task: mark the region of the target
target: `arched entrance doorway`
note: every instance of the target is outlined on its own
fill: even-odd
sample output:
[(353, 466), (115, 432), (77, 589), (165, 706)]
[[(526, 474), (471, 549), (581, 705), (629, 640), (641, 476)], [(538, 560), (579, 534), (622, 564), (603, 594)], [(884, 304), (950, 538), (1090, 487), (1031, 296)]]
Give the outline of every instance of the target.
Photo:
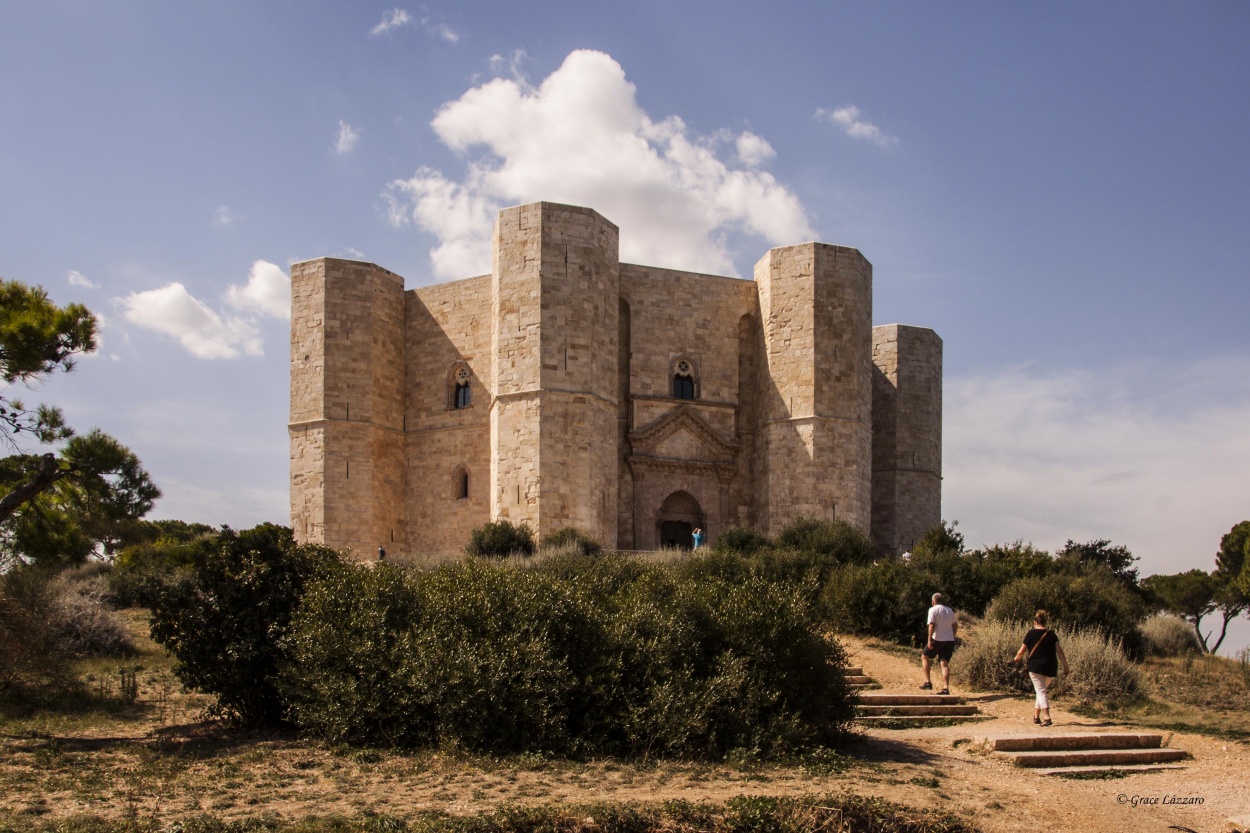
[(693, 549), (693, 530), (704, 526), (703, 512), (697, 500), (686, 491), (677, 491), (668, 496), (663, 502), (657, 515), (658, 539), (661, 547), (670, 548)]

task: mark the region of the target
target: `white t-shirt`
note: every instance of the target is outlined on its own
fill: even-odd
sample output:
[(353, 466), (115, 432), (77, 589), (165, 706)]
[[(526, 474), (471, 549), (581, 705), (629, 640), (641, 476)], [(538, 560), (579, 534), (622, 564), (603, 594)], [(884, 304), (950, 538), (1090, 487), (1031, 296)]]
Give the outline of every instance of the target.
[(928, 624), (934, 625), (933, 641), (952, 642), (955, 638), (954, 628), (956, 621), (956, 613), (950, 608), (941, 604), (930, 607), (927, 620)]

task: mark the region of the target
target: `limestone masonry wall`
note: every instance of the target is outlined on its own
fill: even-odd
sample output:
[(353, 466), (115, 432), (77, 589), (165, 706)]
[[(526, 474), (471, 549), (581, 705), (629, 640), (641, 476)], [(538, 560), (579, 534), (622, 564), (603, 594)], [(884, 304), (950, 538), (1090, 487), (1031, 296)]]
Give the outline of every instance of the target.
[(894, 553), (909, 550), (927, 530), (941, 521), (941, 476), (942, 340), (930, 329), (894, 324), (873, 328), (873, 501), (872, 536), (879, 546)]
[[(848, 521), (870, 531), (884, 550), (899, 552), (940, 519), (941, 435), (941, 340), (930, 330), (899, 325), (871, 328), (872, 267), (856, 249), (813, 242), (770, 250), (756, 266), (754, 281), (619, 263), (617, 227), (589, 208), (535, 202), (501, 211), (495, 229), (491, 274), (404, 292), (402, 278), (371, 264), (324, 258), (292, 266), (291, 403), (291, 510), (296, 539), (352, 549), (357, 558), (374, 558), (380, 545), (396, 555), (459, 552), (473, 528), (496, 518), (527, 524), (540, 535), (573, 525), (613, 548), (688, 546), (691, 529), (702, 526), (710, 540), (732, 525), (752, 526), (773, 535), (799, 515)], [(693, 391), (677, 397), (674, 375)]]

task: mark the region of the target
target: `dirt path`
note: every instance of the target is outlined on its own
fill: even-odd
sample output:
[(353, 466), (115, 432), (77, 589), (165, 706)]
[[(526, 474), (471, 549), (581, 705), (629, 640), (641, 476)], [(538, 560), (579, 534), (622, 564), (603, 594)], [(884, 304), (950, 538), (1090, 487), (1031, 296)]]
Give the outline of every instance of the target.
[[(856, 793), (961, 814), (989, 833), (1052, 831), (1165, 831), (1171, 826), (1202, 832), (1229, 830), (1229, 817), (1247, 817), (1241, 829), (1250, 829), (1250, 745), (1185, 734), (1165, 735), (1165, 742), (1193, 754), (1185, 769), (1106, 780), (1074, 780), (1040, 776), (988, 755), (974, 742), (979, 738), (1024, 734), (1122, 729), (1054, 709), (1055, 726), (1046, 731), (1033, 725), (1030, 698), (972, 694), (964, 696), (992, 718), (983, 722), (927, 729), (871, 730), (849, 750), (853, 763), (842, 772), (820, 773), (801, 768), (743, 768), (677, 763), (636, 766), (612, 762), (577, 763), (512, 760), (499, 762), (435, 753), (403, 755), (367, 750), (337, 749), (287, 738), (240, 737), (215, 726), (132, 724), (83, 733), (50, 729), (49, 736), (0, 738), (0, 814), (25, 813), (46, 818), (82, 813), (112, 816), (135, 814), (167, 822), (203, 811), (233, 819), (268, 812), (290, 817), (335, 813), (354, 815), (366, 810), (403, 815), (430, 808), (458, 814), (484, 811), (504, 803), (688, 800), (721, 802), (742, 794)], [(914, 692), (920, 679), (916, 659), (874, 649), (859, 640), (845, 639), (851, 658), (888, 691)], [(1164, 804), (1176, 797), (1202, 799), (1200, 804)]]
[[(1094, 830), (1123, 831), (1167, 830), (1171, 825), (1201, 831), (1229, 830), (1228, 819), (1247, 817), (1245, 826), (1250, 828), (1250, 745), (1188, 734), (1164, 733), (1164, 745), (1185, 749), (1193, 756), (1182, 769), (1140, 774), (1107, 780), (1079, 780), (1041, 776), (994, 758), (977, 747), (974, 739), (1053, 732), (1123, 731), (1127, 728), (1077, 716), (1060, 707), (1051, 708), (1055, 726), (1043, 730), (1032, 723), (1032, 698), (966, 693), (953, 690), (993, 719), (978, 723), (926, 729), (869, 731), (867, 747), (896, 751), (901, 758), (907, 746), (940, 776), (943, 786), (925, 801), (913, 788), (911, 801), (898, 791), (880, 792), (885, 797), (922, 806), (942, 806), (941, 792), (950, 797), (950, 803), (975, 812), (977, 823), (988, 833), (1047, 830), (1082, 831)], [(912, 692), (922, 680), (917, 661), (870, 648), (859, 640), (845, 639), (852, 664), (860, 665), (888, 691)], [(1165, 804), (1166, 799), (1201, 798), (1202, 804)]]

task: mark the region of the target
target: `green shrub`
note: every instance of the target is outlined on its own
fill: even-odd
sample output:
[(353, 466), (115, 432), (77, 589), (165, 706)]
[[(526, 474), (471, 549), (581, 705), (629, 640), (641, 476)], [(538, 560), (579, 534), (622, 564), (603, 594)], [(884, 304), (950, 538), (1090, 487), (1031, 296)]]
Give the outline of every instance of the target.
[[(113, 563), (113, 569), (108, 573), (109, 594), (114, 604), (122, 607), (137, 606), (151, 607), (159, 595), (167, 588), (178, 583), (195, 563), (202, 560), (215, 545), (217, 530), (203, 531), (203, 525), (192, 525), (191, 531), (176, 530), (183, 533), (177, 537), (163, 535), (152, 540), (144, 540), (123, 548)], [(156, 522), (150, 528), (155, 532), (174, 522)]]
[(917, 546), (909, 562), (912, 567), (931, 574), (936, 580), (937, 592), (942, 592), (946, 604), (975, 616), (983, 616), (990, 603), (1007, 584), (1027, 576), (1041, 576), (1049, 574), (1052, 562), (1048, 554), (1018, 543), (1012, 545), (994, 547), (968, 552)]
[(328, 572), (311, 586), (289, 629), (283, 679), (295, 721), (330, 740), (395, 745), (449, 745), (498, 754), (528, 751), (577, 756), (594, 755), (722, 757), (738, 747), (764, 754), (832, 742), (850, 719), (850, 696), (838, 667), (845, 663), (840, 647), (816, 634), (805, 599), (792, 588), (750, 576), (732, 582), (684, 577), (676, 570), (611, 555), (594, 561), (566, 554), (526, 568), (472, 561), (418, 574), (345, 566)]
[(1141, 624), (1140, 629), (1145, 649), (1151, 656), (1170, 657), (1203, 653), (1200, 643), (1192, 625), (1179, 617), (1164, 612), (1149, 617)]
[(1105, 569), (1093, 569), (1081, 574), (1056, 574), (1043, 578), (1023, 578), (1005, 586), (986, 611), (986, 618), (1014, 622), (1031, 622), (1037, 609), (1049, 611), (1052, 626), (1068, 631), (1098, 629), (1122, 645), (1130, 656), (1142, 656), (1142, 643), (1138, 625), (1145, 613), (1143, 602), (1118, 579)]
[(845, 521), (840, 520), (831, 522), (799, 517), (787, 525), (777, 538), (778, 546), (789, 548), (823, 556), (838, 564), (869, 564), (874, 560), (875, 554), (873, 544), (865, 532)]
[(547, 551), (564, 550), (575, 552), (583, 556), (598, 556), (602, 554), (603, 548), (599, 541), (575, 528), (571, 527), (564, 527), (543, 537), (541, 541), (540, 548)]
[(730, 527), (719, 534), (713, 543), (712, 547), (715, 551), (734, 553), (745, 555), (752, 555), (772, 547), (773, 543), (767, 536), (753, 529), (744, 527)]
[(932, 594), (942, 589), (934, 576), (903, 561), (887, 560), (870, 565), (846, 565), (834, 571), (825, 583), (819, 601), (819, 609), (824, 621), (837, 631), (877, 637), (908, 645), (919, 645), (926, 634), (926, 618)]
[(184, 580), (165, 588), (155, 599), (151, 624), (152, 639), (166, 646), (176, 657), (175, 673), (185, 685), (217, 695), (218, 706), (225, 712), (251, 725), (272, 725), (283, 721), (285, 706), (278, 689), (277, 671), (284, 658), (281, 639), (309, 581), (338, 564), (339, 554), (321, 546), (295, 544), (290, 528), (266, 524), (237, 533), (225, 527), (212, 548), (200, 553)]
[(473, 530), (465, 549), (467, 555), (479, 557), (506, 557), (516, 555), (532, 556), (536, 550), (533, 533), (526, 524), (515, 525), (505, 519), (488, 523)]

